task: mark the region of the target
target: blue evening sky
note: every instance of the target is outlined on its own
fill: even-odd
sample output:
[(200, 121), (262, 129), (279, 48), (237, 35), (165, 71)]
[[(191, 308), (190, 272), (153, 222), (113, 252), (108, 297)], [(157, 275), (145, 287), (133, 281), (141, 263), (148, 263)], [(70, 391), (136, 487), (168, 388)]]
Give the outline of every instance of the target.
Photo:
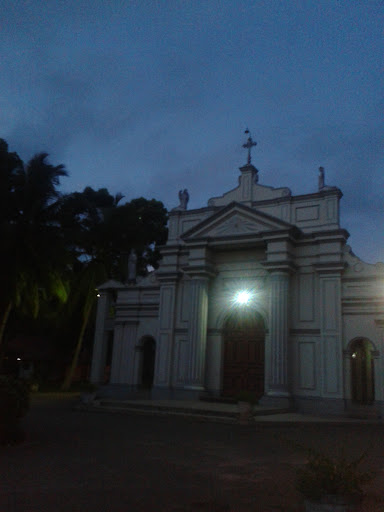
[(237, 185), (238, 167), (246, 162), (244, 129), (248, 126), (258, 145), (253, 152), (253, 163), (259, 169), (260, 184), (289, 187), (295, 195), (317, 191), (318, 166), (325, 166), (326, 184), (338, 186), (344, 194), (341, 204), (342, 224), (351, 234), (350, 243), (355, 253), (368, 262), (384, 261), (383, 92), (383, 38), (384, 2), (377, 0), (259, 0), (249, 1), (61, 0), (3, 0), (0, 5), (0, 136), (26, 161), (39, 151), (47, 151), (53, 164), (64, 163), (71, 176), (62, 180), (62, 191), (82, 190), (86, 186), (107, 187), (111, 193), (123, 192), (126, 200), (141, 196), (162, 200), (169, 209), (177, 205), (179, 188), (187, 188), (191, 196), (189, 208), (205, 207), (209, 198), (221, 194)]

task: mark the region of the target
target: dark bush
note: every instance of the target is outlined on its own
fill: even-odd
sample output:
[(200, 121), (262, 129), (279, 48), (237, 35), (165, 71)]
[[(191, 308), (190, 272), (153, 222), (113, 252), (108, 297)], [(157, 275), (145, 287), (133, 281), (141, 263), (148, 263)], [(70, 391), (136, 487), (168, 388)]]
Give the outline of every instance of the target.
[(20, 420), (27, 412), (29, 408), (29, 387), (25, 381), (20, 380), (7, 376), (0, 376), (0, 444), (4, 444), (20, 442), (23, 440), (23, 434), (20, 428)]

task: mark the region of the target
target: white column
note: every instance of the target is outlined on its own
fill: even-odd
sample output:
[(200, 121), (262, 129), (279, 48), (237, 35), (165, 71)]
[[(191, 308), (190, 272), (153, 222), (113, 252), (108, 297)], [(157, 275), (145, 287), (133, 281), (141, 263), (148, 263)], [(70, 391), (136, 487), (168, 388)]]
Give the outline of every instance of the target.
[(191, 279), (191, 305), (190, 316), (189, 339), (189, 358), (187, 372), (187, 382), (186, 389), (200, 390), (204, 389), (205, 364), (206, 352), (207, 322), (208, 314), (208, 278), (199, 277)]
[(111, 368), (110, 383), (112, 384), (116, 384), (120, 383), (120, 365), (122, 356), (123, 344), (123, 335), (124, 327), (122, 323), (115, 324), (114, 334), (112, 356)]
[(155, 370), (154, 381), (154, 386), (160, 388), (171, 388), (172, 378), (173, 356), (175, 311), (176, 295), (176, 279), (163, 280), (160, 293), (160, 302), (159, 335), (156, 346)]
[(98, 297), (95, 330), (91, 368), (90, 380), (94, 383), (102, 382), (106, 360), (106, 355), (107, 333), (105, 329), (105, 325), (111, 300), (110, 295), (107, 291), (100, 291), (100, 297)]
[(289, 273), (282, 271), (276, 271), (271, 274), (270, 279), (271, 288), (270, 319), (270, 324), (269, 335), (270, 340), (269, 353), (269, 361), (267, 361), (266, 376), (266, 395), (273, 397), (290, 397), (288, 375), (288, 337), (289, 333), (288, 310), (289, 282)]

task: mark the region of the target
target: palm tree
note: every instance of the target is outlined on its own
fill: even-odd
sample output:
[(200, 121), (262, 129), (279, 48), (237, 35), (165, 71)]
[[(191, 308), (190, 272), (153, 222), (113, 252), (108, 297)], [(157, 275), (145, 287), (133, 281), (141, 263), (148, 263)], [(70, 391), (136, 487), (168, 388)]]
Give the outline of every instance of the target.
[(64, 277), (67, 261), (67, 254), (58, 221), (58, 214), (60, 206), (60, 195), (57, 189), (61, 178), (68, 174), (62, 165), (54, 166), (48, 163), (46, 153), (37, 154), (25, 167), (19, 159), (11, 173), (4, 164), (6, 156), (3, 150), (0, 172), (2, 177), (1, 195), (9, 206), (2, 212), (1, 227), (2, 250), (0, 265), (0, 277), (2, 284), (0, 291), (0, 347), (3, 341), (6, 325), (13, 307), (21, 307), (35, 317), (38, 313), (41, 299), (54, 295), (60, 302), (67, 299), (68, 291)]
[[(119, 194), (113, 198), (105, 188), (96, 191), (88, 187), (81, 193), (74, 193), (65, 197), (62, 212), (62, 226), (68, 234), (68, 242), (72, 243), (74, 257), (77, 263), (74, 268), (71, 290), (67, 306), (67, 313), (66, 317), (76, 324), (79, 329), (71, 363), (63, 382), (61, 389), (68, 390), (71, 386), (82, 348), (86, 331), (93, 313), (97, 297), (96, 286), (105, 281), (113, 271), (116, 261), (116, 252), (111, 248), (106, 235), (107, 231), (107, 220), (111, 211), (115, 208), (123, 196)], [(80, 319), (76, 317), (80, 311)]]
[(88, 187), (81, 193), (75, 193), (65, 197), (62, 212), (64, 229), (68, 231), (77, 260), (77, 271), (73, 273), (73, 281), (70, 295), (67, 305), (68, 317), (73, 323), (77, 314), (81, 311), (81, 318), (77, 318), (79, 331), (70, 367), (63, 382), (62, 389), (66, 390), (70, 388), (82, 348), (85, 333), (95, 308), (97, 296), (96, 287), (110, 278), (126, 280), (126, 270), (123, 266), (124, 254), (128, 254), (131, 248), (135, 248), (139, 254), (139, 270), (145, 274), (148, 264), (156, 265), (159, 258), (155, 245), (165, 241), (166, 231), (167, 213), (162, 203), (155, 200), (149, 201), (143, 198), (136, 199), (122, 206), (117, 206), (123, 196), (119, 193), (113, 198), (106, 189), (94, 190)]
[(85, 334), (95, 307), (97, 298), (97, 291), (96, 286), (106, 280), (108, 276), (106, 266), (103, 261), (90, 260), (76, 276), (76, 283), (73, 283), (68, 303), (68, 317), (73, 320), (75, 316), (75, 312), (80, 312), (80, 321), (78, 327), (79, 329), (70, 366), (65, 376), (61, 389), (68, 390), (71, 386), (78, 363), (80, 354), (83, 346)]

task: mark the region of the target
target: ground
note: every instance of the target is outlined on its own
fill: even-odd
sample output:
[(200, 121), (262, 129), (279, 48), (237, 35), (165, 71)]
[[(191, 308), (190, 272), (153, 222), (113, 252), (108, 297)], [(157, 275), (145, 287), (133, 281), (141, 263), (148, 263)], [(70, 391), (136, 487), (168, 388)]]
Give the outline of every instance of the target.
[(297, 447), (297, 443), (330, 452), (338, 451), (342, 445), (351, 456), (369, 447), (365, 465), (377, 471), (377, 477), (367, 489), (368, 493), (363, 510), (369, 512), (384, 511), (384, 424), (346, 424), (286, 423), (247, 425), (214, 423), (190, 418), (166, 416), (147, 416), (125, 413), (109, 413), (73, 410), (73, 396), (39, 396), (34, 398), (32, 408), (25, 422), (27, 437), (25, 443), (17, 446), (0, 448), (0, 512), (144, 512), (148, 511), (165, 512), (241, 512), (245, 511), (270, 512), (274, 511), (299, 512), (303, 510), (301, 499), (294, 486), (295, 469), (304, 462), (304, 453)]

